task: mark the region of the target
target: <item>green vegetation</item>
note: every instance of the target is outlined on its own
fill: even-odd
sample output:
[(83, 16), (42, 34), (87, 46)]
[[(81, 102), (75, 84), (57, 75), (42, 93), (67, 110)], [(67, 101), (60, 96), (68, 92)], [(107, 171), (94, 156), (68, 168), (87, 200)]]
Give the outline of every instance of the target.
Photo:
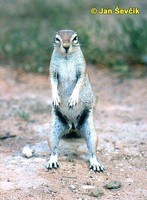
[(27, 112), (23, 111), (19, 111), (18, 113), (17, 111), (17, 115), (22, 119), (26, 121), (28, 121), (30, 118), (30, 114)]
[[(0, 27), (1, 25), (0, 34), (0, 57), (2, 64), (8, 64), (12, 66), (22, 68), (27, 71), (31, 71), (43, 73), (48, 70), (49, 61), (53, 47), (52, 43), (55, 32), (60, 29), (73, 29), (78, 31), (80, 38), (81, 46), (84, 52), (87, 61), (95, 64), (98, 66), (107, 66), (115, 70), (126, 74), (130, 66), (134, 66), (138, 64), (144, 65), (147, 64), (146, 58), (147, 56), (147, 46), (146, 42), (147, 30), (147, 23), (143, 14), (126, 16), (108, 15), (110, 16), (90, 15), (90, 7), (104, 7), (104, 3), (93, 0), (94, 1), (64, 0), (58, 1), (44, 0), (15, 0), (11, 1), (7, 0), (0, 0)], [(114, 8), (116, 5), (116, 1), (111, 1), (106, 4), (108, 8)], [(125, 6), (130, 7), (126, 5), (132, 0), (127, 0)], [(138, 6), (146, 6), (140, 3)], [(122, 2), (118, 3), (124, 7)]]

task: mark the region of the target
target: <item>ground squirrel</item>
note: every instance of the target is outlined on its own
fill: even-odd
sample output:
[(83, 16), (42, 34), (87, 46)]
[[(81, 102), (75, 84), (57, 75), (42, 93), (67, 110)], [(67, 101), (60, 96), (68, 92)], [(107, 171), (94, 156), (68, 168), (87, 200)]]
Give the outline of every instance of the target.
[(50, 128), (50, 133), (48, 138), (48, 142), (51, 150), (51, 155), (50, 160), (46, 164), (46, 168), (50, 169), (59, 167), (58, 160), (58, 146), (60, 138), (64, 135), (71, 130), (76, 130), (85, 138), (87, 145), (89, 154), (90, 164), (90, 169), (100, 172), (104, 172), (104, 166), (97, 160), (96, 156), (96, 152), (98, 141), (97, 134), (94, 127), (93, 116), (93, 111), (94, 97), (91, 86), (86, 70), (86, 65), (84, 57), (79, 44), (78, 37), (77, 33), (72, 30), (59, 30), (55, 35), (54, 46), (54, 50), (52, 54), (49, 68), (50, 72), (50, 76), (52, 91), (52, 120)]

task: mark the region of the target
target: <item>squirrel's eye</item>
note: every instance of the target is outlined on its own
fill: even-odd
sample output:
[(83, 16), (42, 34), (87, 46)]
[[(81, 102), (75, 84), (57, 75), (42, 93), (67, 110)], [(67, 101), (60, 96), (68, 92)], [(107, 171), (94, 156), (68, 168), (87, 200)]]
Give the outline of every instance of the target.
[(58, 38), (55, 38), (55, 43), (58, 43), (56, 44), (60, 43), (60, 40)]
[(78, 43), (78, 37), (76, 35), (73, 39), (74, 44), (75, 43)]

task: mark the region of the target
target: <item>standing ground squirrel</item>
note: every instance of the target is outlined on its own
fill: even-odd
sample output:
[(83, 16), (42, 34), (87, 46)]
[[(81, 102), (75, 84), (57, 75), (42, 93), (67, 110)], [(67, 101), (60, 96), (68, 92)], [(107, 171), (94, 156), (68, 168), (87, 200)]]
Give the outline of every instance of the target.
[(50, 75), (52, 91), (52, 120), (50, 128), (50, 133), (48, 138), (48, 142), (51, 150), (51, 155), (50, 160), (46, 164), (46, 168), (50, 169), (59, 167), (58, 160), (58, 147), (60, 138), (71, 130), (77, 131), (85, 138), (87, 145), (89, 154), (90, 164), (90, 169), (96, 172), (104, 172), (104, 166), (97, 160), (96, 156), (96, 152), (98, 141), (97, 134), (94, 127), (93, 116), (93, 111), (94, 97), (89, 79), (86, 70), (86, 65), (84, 57), (82, 51), (81, 51), (77, 33), (72, 30), (59, 30), (55, 35), (54, 46), (54, 50), (52, 54), (50, 65)]

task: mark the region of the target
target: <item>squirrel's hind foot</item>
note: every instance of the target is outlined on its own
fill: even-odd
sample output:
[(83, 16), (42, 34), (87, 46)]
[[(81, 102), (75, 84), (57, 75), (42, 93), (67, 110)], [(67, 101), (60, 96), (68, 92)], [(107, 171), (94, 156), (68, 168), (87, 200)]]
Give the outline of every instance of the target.
[(90, 161), (90, 169), (94, 171), (95, 172), (104, 172), (105, 170), (105, 168), (103, 164), (95, 158), (91, 158)]
[(50, 169), (55, 169), (59, 168), (59, 164), (57, 160), (57, 156), (56, 155), (54, 156), (51, 155), (51, 157), (49, 161), (45, 164), (46, 169), (52, 170)]
[(52, 170), (50, 169), (55, 169), (59, 168), (59, 163), (57, 162), (50, 162), (50, 161), (45, 164), (46, 169)]

